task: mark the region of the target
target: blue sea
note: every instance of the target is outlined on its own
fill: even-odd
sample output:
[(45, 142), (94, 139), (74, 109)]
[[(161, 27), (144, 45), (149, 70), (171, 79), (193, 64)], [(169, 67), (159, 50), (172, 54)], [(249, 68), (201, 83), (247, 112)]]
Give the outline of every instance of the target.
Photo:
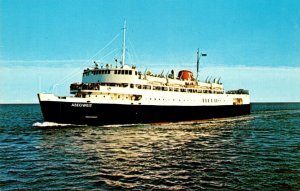
[(172, 123), (101, 126), (66, 126), (44, 122), (39, 105), (0, 105), (0, 190), (300, 190), (300, 103), (253, 103), (250, 115), (227, 118)]

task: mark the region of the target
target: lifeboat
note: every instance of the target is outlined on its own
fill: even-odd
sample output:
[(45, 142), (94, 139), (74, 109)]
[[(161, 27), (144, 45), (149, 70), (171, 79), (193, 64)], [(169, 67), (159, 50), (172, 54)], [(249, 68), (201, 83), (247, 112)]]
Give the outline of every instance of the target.
[(179, 79), (184, 80), (192, 80), (193, 78), (193, 73), (191, 71), (185, 70), (181, 70), (180, 72), (179, 70), (178, 77)]

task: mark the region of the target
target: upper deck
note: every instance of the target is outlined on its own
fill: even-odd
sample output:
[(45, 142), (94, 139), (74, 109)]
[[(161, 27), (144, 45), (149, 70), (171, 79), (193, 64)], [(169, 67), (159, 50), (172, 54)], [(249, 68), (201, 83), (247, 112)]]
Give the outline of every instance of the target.
[(130, 83), (135, 83), (138, 79), (138, 71), (133, 67), (126, 66), (118, 68), (114, 68), (111, 66), (107, 64), (106, 67), (99, 68), (97, 67), (90, 69), (88, 68), (84, 70), (82, 78), (82, 83), (125, 83), (123, 82)]
[[(113, 67), (107, 64), (105, 67), (98, 68), (97, 64), (95, 68), (88, 68), (84, 70), (82, 78), (82, 84), (123, 84), (146, 85), (172, 86), (194, 88), (200, 89), (223, 90), (223, 86), (221, 83), (215, 82), (206, 83), (198, 81), (193, 78), (192, 72), (183, 70), (178, 72), (178, 75), (176, 76), (174, 71), (172, 70), (170, 74), (165, 75), (161, 74), (157, 75), (158, 74), (153, 74), (149, 71), (143, 74), (136, 69), (136, 67), (129, 67), (127, 64), (122, 67)], [(188, 73), (188, 75), (185, 74)]]

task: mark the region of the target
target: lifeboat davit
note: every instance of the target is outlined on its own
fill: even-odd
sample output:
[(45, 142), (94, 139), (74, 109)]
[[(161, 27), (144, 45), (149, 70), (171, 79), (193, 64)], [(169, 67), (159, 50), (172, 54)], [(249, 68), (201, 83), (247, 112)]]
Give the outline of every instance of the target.
[(189, 80), (193, 79), (193, 73), (190, 71), (186, 70), (183, 70), (179, 71), (178, 75), (179, 79), (184, 80)]

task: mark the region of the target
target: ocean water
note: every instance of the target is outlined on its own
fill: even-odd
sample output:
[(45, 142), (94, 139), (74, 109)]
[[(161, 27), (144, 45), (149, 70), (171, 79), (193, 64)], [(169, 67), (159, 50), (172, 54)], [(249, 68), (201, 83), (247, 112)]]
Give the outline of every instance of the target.
[(300, 103), (261, 104), (252, 104), (252, 111), (250, 115), (228, 118), (172, 123), (104, 126), (100, 127), (90, 126), (56, 126), (59, 124), (45, 123), (44, 124), (39, 105), (0, 105), (0, 190), (144, 190), (300, 190)]

